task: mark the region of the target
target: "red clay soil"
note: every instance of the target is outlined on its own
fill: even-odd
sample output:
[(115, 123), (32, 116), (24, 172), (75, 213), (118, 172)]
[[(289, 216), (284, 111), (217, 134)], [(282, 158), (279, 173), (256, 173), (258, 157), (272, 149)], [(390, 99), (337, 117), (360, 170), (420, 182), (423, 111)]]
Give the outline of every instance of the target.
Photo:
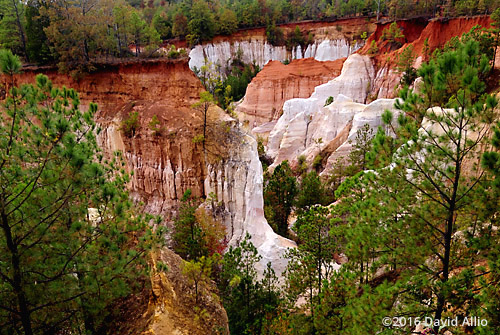
[(282, 79), (293, 77), (333, 76), (335, 77), (339, 75), (343, 64), (346, 58), (342, 58), (334, 61), (318, 61), (313, 58), (306, 58), (304, 59), (296, 59), (286, 65), (279, 61), (271, 61), (265, 66), (263, 70), (258, 73), (255, 79), (260, 81)]
[[(36, 74), (43, 72), (50, 78), (55, 86), (73, 88), (79, 92), (83, 107), (93, 101), (100, 107), (95, 119), (102, 128), (101, 136), (105, 153), (112, 154), (105, 150), (121, 150), (127, 154), (127, 170), (135, 172), (129, 186), (134, 196), (139, 195), (141, 200), (148, 204), (147, 210), (154, 213), (163, 213), (171, 215), (176, 199), (181, 197), (189, 187), (195, 196), (203, 196), (203, 156), (199, 145), (193, 143), (192, 138), (200, 131), (201, 117), (191, 107), (199, 98), (199, 94), (203, 89), (200, 81), (189, 68), (187, 59), (173, 61), (163, 60), (121, 63), (103, 66), (77, 81), (66, 75), (60, 74), (54, 69), (26, 70), (21, 74), (16, 76), (17, 84), (34, 83)], [(139, 113), (138, 127), (133, 137), (128, 137), (118, 131), (121, 121), (125, 119), (131, 111)], [(154, 115), (159, 119), (161, 130), (161, 136), (154, 136), (148, 125)], [(163, 176), (162, 171), (158, 166), (170, 166), (175, 176), (175, 182)], [(151, 199), (159, 199), (156, 207), (147, 203)]]
[(397, 57), (407, 46), (413, 45), (415, 55), (420, 56), (423, 54), (424, 43), (427, 38), (430, 52), (437, 48), (443, 47), (452, 37), (459, 36), (471, 30), (474, 26), (478, 25), (488, 29), (491, 25), (491, 18), (488, 16), (476, 16), (474, 17), (464, 17), (448, 19), (438, 19), (427, 21), (421, 18), (397, 21), (398, 27), (402, 30), (405, 37), (405, 42), (401, 48), (395, 50), (391, 49), (387, 42), (381, 40), (382, 32), (390, 27), (390, 23), (379, 24), (376, 30), (367, 40), (366, 45), (358, 52), (361, 54), (367, 54), (373, 40), (377, 42), (379, 52), (374, 58), (376, 65), (380, 68), (384, 66), (394, 67), (396, 63)]
[[(16, 76), (17, 84), (28, 83), (35, 83), (35, 76), (39, 73), (44, 73), (50, 78), (55, 86), (65, 86), (69, 88), (73, 88), (79, 92), (83, 103), (86, 104), (91, 101), (98, 103), (100, 108), (100, 118), (113, 118), (119, 109), (119, 105), (126, 104), (136, 100), (145, 101), (164, 101), (169, 107), (168, 114), (186, 112), (191, 109), (190, 106), (199, 99), (199, 93), (203, 88), (199, 80), (188, 67), (187, 59), (173, 60), (148, 60), (124, 62), (113, 64), (99, 64), (97, 70), (84, 76), (80, 80), (75, 80), (70, 76), (58, 73), (56, 68), (24, 68), (22, 74)], [(166, 112), (161, 110), (162, 114)]]
[(242, 120), (247, 120), (251, 122), (251, 126), (254, 127), (266, 122), (277, 119), (281, 114), (284, 101), (294, 98), (308, 98), (313, 92), (315, 87), (335, 78), (340, 74), (345, 58), (340, 59), (333, 61), (318, 61), (313, 58), (293, 60), (290, 64), (285, 65), (278, 61), (272, 61), (267, 64), (263, 68), (252, 81), (248, 87), (243, 102), (238, 107), (238, 111)]
[(419, 38), (413, 43), (415, 52), (418, 54), (422, 53), (424, 42), (428, 38), (429, 47), (431, 51), (439, 47), (443, 47), (447, 41), (449, 41), (452, 37), (459, 36), (471, 30), (474, 26), (478, 25), (484, 28), (491, 28), (492, 19), (488, 16), (475, 16), (477, 17), (465, 18), (459, 18), (448, 20), (439, 20), (431, 21), (424, 30)]
[[(406, 39), (406, 41), (410, 43), (419, 38), (422, 32), (428, 24), (428, 20), (421, 18), (416, 19), (406, 20), (397, 21), (397, 25), (402, 31)], [(375, 31), (367, 40), (365, 45), (359, 52), (363, 54), (367, 52), (370, 46), (372, 39), (380, 43), (383, 32), (388, 29), (392, 22), (388, 22), (381, 24), (377, 24), (377, 27)]]

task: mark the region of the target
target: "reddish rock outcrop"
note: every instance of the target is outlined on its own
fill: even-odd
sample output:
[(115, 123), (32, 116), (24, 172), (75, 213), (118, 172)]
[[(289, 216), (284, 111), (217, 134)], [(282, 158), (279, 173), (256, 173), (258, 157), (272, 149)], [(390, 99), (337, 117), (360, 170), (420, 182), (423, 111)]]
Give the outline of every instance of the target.
[(397, 72), (396, 67), (398, 56), (402, 51), (410, 45), (414, 47), (414, 53), (417, 57), (415, 64), (417, 67), (426, 57), (424, 54), (424, 44), (427, 39), (429, 49), (428, 52), (431, 53), (437, 48), (443, 47), (452, 37), (459, 36), (471, 30), (473, 27), (478, 25), (485, 28), (489, 28), (492, 22), (490, 16), (478, 16), (474, 17), (465, 17), (449, 19), (437, 19), (429, 21), (421, 19), (414, 19), (397, 21), (398, 26), (405, 36), (405, 43), (399, 48), (394, 50), (387, 42), (381, 40), (383, 31), (389, 28), (390, 23), (379, 24), (376, 30), (368, 39), (365, 46), (358, 52), (362, 54), (368, 54), (372, 40), (376, 42), (380, 52), (372, 58), (376, 71), (376, 76), (373, 81), (371, 89), (371, 98), (391, 98), (395, 96), (395, 88), (399, 82), (401, 74)]
[[(252, 236), (252, 242), (263, 257), (257, 268), (258, 273), (262, 274), (268, 261), (272, 263), (277, 275), (281, 274), (286, 266), (286, 260), (282, 257), (286, 249), (294, 243), (275, 234), (264, 217), (262, 168), (258, 156), (256, 140), (243, 134), (235, 125), (235, 121), (217, 107), (209, 109), (209, 127), (207, 131), (206, 153), (200, 143), (195, 143), (194, 138), (202, 133), (201, 114), (191, 107), (198, 99), (202, 87), (185, 60), (175, 61), (153, 61), (105, 66), (77, 82), (68, 77), (46, 69), (42, 70), (53, 80), (54, 85), (65, 85), (80, 90), (83, 104), (95, 101), (101, 105), (96, 119), (103, 130), (97, 136), (105, 154), (109, 156), (116, 150), (123, 151), (128, 171), (133, 172), (129, 186), (132, 197), (145, 203), (144, 211), (163, 215), (167, 222), (175, 215), (180, 199), (187, 189), (191, 189), (194, 196), (206, 196), (213, 192), (217, 198), (217, 211), (226, 226), (227, 238), (231, 245), (235, 245), (249, 232)], [(139, 114), (136, 130), (127, 136), (121, 128), (124, 121), (132, 111)], [(38, 70), (29, 70), (17, 78), (19, 82), (32, 82)], [(149, 125), (154, 115), (159, 119), (160, 135), (155, 134)]]
[[(200, 82), (189, 68), (186, 59), (174, 61), (156, 60), (152, 61), (132, 62), (99, 66), (97, 70), (76, 81), (68, 76), (59, 74), (53, 69), (26, 69), (23, 74), (17, 76), (18, 83), (34, 82), (34, 78), (39, 71), (47, 74), (55, 86), (64, 86), (73, 88), (79, 91), (83, 106), (92, 101), (98, 103), (99, 109), (96, 120), (103, 129), (97, 138), (107, 155), (116, 150), (123, 151), (129, 172), (133, 172), (130, 185), (132, 195), (138, 200), (146, 201), (146, 210), (155, 213), (162, 213), (169, 217), (178, 200), (189, 187), (197, 197), (203, 195), (204, 161), (200, 146), (193, 143), (192, 139), (199, 131), (201, 120), (191, 107), (199, 98), (199, 92), (203, 89)], [(127, 118), (130, 112), (138, 112), (139, 116), (137, 129), (132, 137), (126, 137), (120, 129), (122, 121)], [(156, 137), (148, 125), (155, 114), (160, 123), (161, 135)]]
[(290, 64), (285, 65), (278, 61), (271, 61), (261, 70), (248, 86), (246, 94), (241, 104), (237, 108), (240, 120), (248, 122), (250, 127), (255, 127), (267, 122), (278, 119), (282, 113), (283, 103), (287, 100), (294, 98), (308, 98), (313, 92), (315, 87), (325, 83), (339, 75), (341, 71), (345, 58), (334, 61), (329, 61), (321, 62), (311, 58), (293, 60)]

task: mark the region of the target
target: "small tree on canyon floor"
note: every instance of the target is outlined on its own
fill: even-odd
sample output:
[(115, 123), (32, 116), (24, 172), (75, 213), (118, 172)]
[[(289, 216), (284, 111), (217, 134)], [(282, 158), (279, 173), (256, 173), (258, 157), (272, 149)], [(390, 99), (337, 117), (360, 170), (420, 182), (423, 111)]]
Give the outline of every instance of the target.
[(216, 254), (211, 256), (202, 256), (197, 260), (186, 261), (183, 265), (182, 272), (188, 279), (189, 282), (194, 286), (195, 292), (195, 302), (198, 306), (199, 302), (199, 299), (202, 288), (206, 285), (211, 281), (212, 271), (214, 266), (219, 262), (220, 258), (220, 254)]
[(226, 246), (226, 234), (224, 225), (213, 217), (204, 207), (198, 207), (201, 203), (200, 199), (192, 196), (192, 191), (188, 188), (183, 196), (179, 210), (179, 214), (174, 223), (174, 230), (173, 234), (174, 246), (174, 251), (180, 255), (183, 259), (190, 261), (197, 261), (203, 256), (207, 257), (217, 253), (221, 255)]
[(316, 205), (305, 210), (300, 213), (294, 226), (294, 230), (297, 235), (298, 247), (288, 251), (287, 256), (289, 260), (286, 272), (286, 294), (291, 304), (294, 305), (300, 297), (305, 297), (309, 308), (310, 318), (306, 324), (310, 325), (310, 329), (309, 333), (314, 334), (317, 326), (315, 316), (315, 309), (321, 305), (321, 296), (323, 285), (330, 277), (333, 271), (333, 264), (335, 264), (333, 257), (337, 247), (337, 241), (333, 241), (335, 237), (331, 234), (332, 223), (328, 217), (329, 209), (320, 205)]
[(276, 232), (282, 236), (288, 237), (288, 218), (293, 208), (297, 191), (296, 179), (287, 161), (284, 161), (275, 168), (271, 176), (266, 182), (264, 190), (264, 199), (267, 211), (266, 212), (266, 217)]
[(224, 255), (222, 262), (222, 270), (218, 280), (218, 284), (224, 306), (228, 314), (229, 322), (229, 329), (232, 334), (262, 334), (268, 319), (272, 319), (275, 315), (280, 300), (277, 288), (277, 278), (269, 262), (260, 281), (257, 277), (257, 273), (256, 268), (257, 264), (262, 258), (251, 241), (251, 236), (247, 233), (244, 239), (239, 243), (237, 247), (231, 247)]

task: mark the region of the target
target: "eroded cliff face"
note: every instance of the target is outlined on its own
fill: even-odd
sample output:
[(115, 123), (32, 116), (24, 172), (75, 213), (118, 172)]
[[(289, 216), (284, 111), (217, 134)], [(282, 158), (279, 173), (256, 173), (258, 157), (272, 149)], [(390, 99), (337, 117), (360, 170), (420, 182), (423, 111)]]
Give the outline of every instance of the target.
[[(414, 66), (418, 67), (435, 48), (441, 47), (453, 37), (462, 35), (477, 25), (487, 28), (491, 22), (490, 17), (482, 16), (471, 18), (459, 18), (443, 21), (439, 20), (429, 21), (421, 19), (398, 21), (398, 25), (405, 36), (406, 43), (399, 48), (381, 39), (384, 30), (389, 27), (389, 23), (380, 25), (367, 41), (367, 45), (357, 53), (349, 56), (343, 65), (341, 75), (327, 83), (317, 86), (310, 97), (285, 101), (283, 105), (283, 114), (271, 127), (266, 149), (268, 155), (274, 160), (271, 169), (284, 160), (290, 161), (292, 166), (296, 165), (299, 156), (303, 156), (310, 165), (319, 154), (322, 158), (322, 175), (327, 176), (331, 171), (336, 161), (348, 155), (352, 146), (350, 142), (354, 140), (357, 132), (365, 123), (375, 132), (383, 123), (381, 117), (384, 110), (391, 110), (395, 116), (398, 112), (394, 107), (394, 98), (402, 74), (397, 72), (396, 65), (399, 54), (410, 45), (413, 46), (416, 59)], [(379, 48), (379, 53), (371, 57), (367, 55), (371, 41), (376, 41)], [(330, 95), (334, 99), (332, 104), (323, 106)], [(429, 49), (424, 51), (424, 43), (427, 39)]]
[[(85, 106), (91, 101), (98, 102), (99, 108), (96, 120), (102, 129), (98, 136), (98, 140), (105, 153), (109, 155), (117, 150), (122, 151), (125, 158), (128, 171), (132, 173), (130, 189), (133, 198), (145, 202), (147, 212), (165, 215), (169, 219), (175, 211), (177, 201), (189, 187), (196, 196), (204, 196), (203, 183), (204, 160), (199, 147), (192, 143), (192, 139), (197, 133), (201, 124), (200, 117), (194, 113), (190, 106), (198, 100), (202, 86), (199, 81), (189, 69), (186, 60), (179, 61), (156, 61), (106, 66), (78, 81), (51, 71), (45, 71), (55, 85), (75, 88), (81, 95), (82, 102)], [(132, 136), (126, 136), (120, 129), (122, 123), (132, 111), (138, 113), (138, 124)], [(154, 115), (158, 118), (161, 131), (159, 136), (155, 136), (148, 125)], [(34, 72), (26, 71), (21, 78), (24, 82), (33, 80)]]
[(360, 19), (349, 19), (332, 22), (315, 22), (281, 25), (285, 36), (297, 26), (313, 38), (313, 42), (303, 49), (299, 46), (289, 50), (284, 46), (273, 46), (267, 42), (265, 28), (260, 28), (241, 31), (231, 36), (218, 36), (211, 41), (194, 47), (189, 54), (190, 58), (189, 64), (191, 69), (200, 69), (207, 61), (213, 65), (218, 65), (221, 71), (225, 70), (231, 60), (238, 57), (246, 63), (254, 63), (262, 67), (270, 61), (274, 60), (281, 61), (305, 58), (311, 57), (321, 61), (334, 60), (346, 57), (362, 47), (363, 41), (360, 36), (365, 31), (368, 35), (375, 30), (375, 26), (370, 20)]
[(270, 261), (278, 277), (282, 274), (286, 267), (287, 263), (283, 256), (287, 248), (296, 246), (295, 243), (276, 234), (269, 225), (264, 216), (263, 189), (263, 171), (258, 155), (256, 139), (248, 135), (241, 134), (241, 138), (236, 150), (232, 151), (230, 158), (208, 166), (208, 173), (205, 182), (206, 191), (215, 193), (218, 200), (223, 202), (223, 212), (218, 214), (224, 219), (227, 229), (230, 245), (237, 245), (244, 237), (247, 232), (252, 236), (252, 241), (262, 258), (257, 265), (257, 273), (261, 276)]
[[(291, 161), (301, 154), (309, 155), (306, 149), (312, 146), (323, 147), (336, 137), (338, 132), (344, 128), (346, 124), (350, 120), (361, 104), (365, 103), (368, 93), (370, 84), (374, 76), (374, 70), (370, 58), (357, 54), (353, 54), (345, 61), (341, 75), (325, 84), (316, 87), (313, 94), (308, 99), (293, 99), (286, 101), (283, 107), (283, 114), (277, 122), (270, 134), (267, 149), (268, 155), (274, 159), (273, 167), (285, 160)], [(337, 104), (325, 107), (325, 103), (330, 96), (337, 102), (350, 102), (345, 106), (334, 108)]]
[[(127, 170), (132, 173), (129, 186), (131, 195), (136, 201), (144, 203), (146, 212), (162, 215), (168, 222), (175, 216), (180, 200), (187, 189), (191, 189), (193, 195), (204, 198), (213, 192), (217, 197), (217, 202), (222, 204), (218, 210), (225, 223), (230, 244), (235, 245), (249, 232), (255, 245), (263, 257), (259, 270), (263, 271), (267, 262), (271, 261), (278, 275), (285, 269), (284, 261), (280, 259), (286, 247), (295, 244), (276, 235), (268, 224), (264, 217), (262, 194), (262, 171), (254, 139), (244, 134), (237, 126), (237, 122), (218, 108), (211, 108), (209, 112), (210, 125), (224, 124), (220, 134), (215, 133), (206, 141), (218, 142), (223, 134), (229, 142), (216, 148), (219, 154), (215, 158), (211, 148), (204, 152), (201, 143), (195, 144), (192, 138), (202, 133), (202, 115), (191, 107), (198, 99), (203, 87), (184, 60), (176, 61), (154, 61), (139, 63), (128, 63), (104, 67), (78, 81), (49, 70), (45, 70), (54, 85), (72, 87), (79, 91), (84, 106), (93, 101), (100, 105), (96, 120), (102, 129), (98, 135), (98, 140), (105, 154), (109, 156), (118, 150), (123, 153)], [(127, 136), (121, 128), (123, 122), (131, 112), (138, 112), (138, 121), (135, 130)], [(33, 82), (37, 71), (28, 70), (16, 79), (20, 82)], [(160, 132), (154, 132), (149, 124), (155, 115), (159, 121)]]
[(293, 60), (290, 64), (286, 65), (278, 61), (271, 61), (259, 72), (249, 85), (242, 103), (237, 106), (236, 111), (240, 120), (248, 125), (252, 128), (259, 126), (267, 122), (276, 121), (281, 115), (283, 111), (283, 103), (287, 100), (294, 98), (308, 98), (313, 92), (315, 87), (329, 81), (339, 75), (345, 58), (334, 61), (327, 61), (321, 62), (311, 58), (305, 59)]
[[(377, 43), (380, 52), (372, 58), (376, 74), (370, 89), (370, 99), (373, 100), (377, 98), (392, 98), (396, 96), (397, 90), (395, 89), (399, 83), (402, 74), (397, 72), (396, 65), (399, 54), (408, 46), (412, 45), (416, 57), (414, 65), (417, 69), (422, 62), (428, 60), (429, 55), (437, 48), (441, 48), (452, 38), (463, 34), (471, 30), (474, 26), (478, 25), (484, 28), (489, 28), (492, 22), (490, 16), (478, 16), (474, 17), (466, 17), (447, 19), (438, 19), (429, 21), (422, 19), (411, 19), (396, 22), (405, 36), (405, 43), (399, 48), (381, 39), (384, 30), (389, 28), (390, 23), (382, 24), (378, 25), (375, 31), (367, 40), (365, 46), (358, 51), (361, 54), (367, 55), (372, 41)], [(500, 67), (499, 52), (497, 52), (497, 58), (495, 67)], [(424, 44), (427, 39), (428, 51), (426, 52)]]

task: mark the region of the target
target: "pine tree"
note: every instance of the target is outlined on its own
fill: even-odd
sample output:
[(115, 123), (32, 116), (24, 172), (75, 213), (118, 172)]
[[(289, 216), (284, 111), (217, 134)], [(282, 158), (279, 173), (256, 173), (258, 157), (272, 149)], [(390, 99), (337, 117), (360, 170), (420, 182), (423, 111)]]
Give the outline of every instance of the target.
[[(93, 117), (98, 107), (92, 102), (86, 112), (80, 111), (78, 94), (72, 89), (54, 87), (45, 75), (37, 75), (35, 85), (11, 86), (6, 102), (1, 108), (0, 121), (0, 246), (0, 322), (3, 333), (45, 334), (56, 333), (96, 332), (104, 326), (104, 321), (111, 311), (107, 308), (115, 299), (126, 296), (147, 278), (146, 258), (150, 249), (162, 238), (163, 228), (154, 232), (147, 223), (152, 217), (135, 213), (126, 191), (128, 177), (121, 168), (123, 163), (118, 153), (106, 161), (98, 151), (95, 134), (97, 130)], [(9, 52), (2, 50), (0, 54), (1, 71), (11, 78), (20, 68), (19, 60)]]
[(260, 334), (264, 325), (264, 320), (266, 316), (273, 314), (279, 302), (279, 297), (276, 286), (277, 279), (269, 262), (263, 274), (262, 280), (258, 281), (256, 269), (257, 263), (263, 258), (258, 254), (257, 250), (250, 240), (251, 236), (247, 233), (245, 237), (236, 248), (232, 247), (224, 254), (222, 265), (222, 270), (219, 280), (219, 286), (224, 306), (228, 314), (230, 332), (234, 334)]
[(237, 27), (238, 23), (236, 15), (232, 10), (228, 8), (224, 8), (221, 13), (219, 19), (219, 33), (225, 35), (229, 35), (233, 33), (237, 30)]
[[(376, 135), (374, 149), (378, 154), (387, 152), (387, 159), (379, 159), (378, 170), (356, 177), (357, 184), (343, 184), (345, 209), (350, 215), (345, 227), (351, 234), (345, 237), (352, 242), (352, 246), (347, 245), (345, 252), (349, 260), (346, 270), (358, 278), (358, 284), (363, 293), (351, 306), (376, 302), (372, 298), (384, 303), (363, 312), (363, 322), (354, 328), (351, 333), (389, 331), (380, 327), (379, 315), (430, 316), (437, 320), (451, 315), (449, 311), (462, 308), (466, 316), (481, 308), (476, 296), (469, 294), (474, 288), (482, 292), (498, 278), (487, 276), (488, 270), (477, 265), (490, 258), (497, 248), (491, 247), (498, 244), (498, 235), (491, 230), (496, 221), (498, 198), (493, 192), (492, 173), (476, 164), (487, 138), (497, 102), (493, 96), (485, 94), (485, 84), (478, 78), (489, 71), (489, 59), (480, 52), (478, 41), (469, 40), (466, 44), (457, 44), (455, 49), (438, 54), (437, 58), (422, 66), (418, 73), (424, 81), (422, 97), (404, 88), (400, 93), (401, 100), (395, 105), (406, 113), (398, 117), (399, 128), (394, 130), (398, 137), (392, 140), (382, 130)], [(392, 113), (386, 112), (384, 118), (388, 125), (392, 122)], [(360, 309), (347, 308), (347, 312), (359, 315)], [(392, 142), (392, 150), (383, 149), (386, 142)], [(431, 326), (434, 332), (438, 332), (440, 326)]]
[(0, 47), (13, 50), (15, 53), (24, 55), (29, 62), (26, 45), (26, 39), (24, 13), (24, 4), (17, 0), (0, 0)]
[(147, 25), (145, 21), (141, 16), (139, 12), (133, 11), (130, 16), (130, 20), (128, 21), (127, 28), (135, 46), (135, 52), (137, 57), (141, 53), (144, 46), (149, 46), (150, 49), (155, 50), (157, 45), (160, 41), (160, 37), (157, 31), (152, 27)]
[(500, 8), (498, 8), (491, 14), (491, 18), (493, 21), (492, 25), (493, 27), (492, 32), (494, 36), (494, 50), (492, 62), (492, 67), (496, 66), (495, 65), (497, 51), (500, 44)]
[(209, 92), (204, 91), (200, 93), (200, 100), (192, 106), (200, 114), (201, 114), (203, 125), (202, 124), (203, 130), (201, 141), (203, 145), (203, 150), (205, 154), (206, 152), (207, 136), (210, 131), (208, 128), (210, 127), (210, 121), (208, 116), (210, 107), (214, 104), (214, 99), (213, 95)]
[(400, 82), (401, 85), (405, 85), (409, 86), (413, 83), (417, 76), (417, 72), (413, 65), (416, 58), (413, 51), (413, 45), (410, 45), (403, 50), (398, 56), (397, 65), (397, 69), (402, 75)]
[(40, 9), (42, 6), (46, 7), (46, 5), (43, 1), (31, 0), (27, 2), (25, 11), (26, 23), (26, 34), (27, 40), (26, 44), (27, 52), (30, 60), (39, 64), (45, 64), (53, 60), (54, 57), (51, 53), (47, 37), (43, 29), (49, 26), (49, 21), (47, 17), (40, 15)]
[(196, 0), (193, 4), (191, 10), (191, 18), (188, 24), (189, 36), (189, 40), (193, 46), (203, 41), (211, 39), (215, 35), (216, 29), (216, 23), (214, 19), (213, 15), (209, 8), (207, 3), (202, 0)]
[(298, 213), (308, 209), (312, 206), (318, 204), (322, 205), (326, 205), (329, 199), (326, 195), (326, 191), (324, 185), (316, 171), (312, 171), (304, 175), (301, 181), (300, 186), (295, 204)]
[(174, 240), (174, 249), (183, 259), (191, 261), (196, 261), (201, 257), (206, 257), (222, 253), (226, 246), (226, 236), (225, 227), (202, 207), (198, 208), (200, 204), (200, 200), (192, 196), (192, 192), (189, 188), (183, 195), (179, 209), (179, 213), (174, 223), (173, 242)]
[(174, 224), (174, 231), (173, 235), (174, 245), (174, 251), (186, 260), (196, 260), (202, 256), (207, 256), (206, 245), (204, 244), (203, 231), (197, 222), (195, 214), (199, 201), (193, 197), (190, 188), (184, 194), (181, 200), (181, 204), (179, 210), (179, 214)]
[(333, 255), (337, 250), (338, 242), (334, 240), (334, 236), (331, 233), (332, 222), (330, 221), (328, 208), (321, 206), (313, 206), (306, 211), (299, 215), (294, 228), (297, 234), (298, 246), (296, 250), (290, 250), (287, 256), (290, 261), (286, 271), (287, 283), (287, 293), (293, 305), (299, 297), (304, 296), (307, 298), (311, 315), (311, 326), (312, 332), (314, 335), (317, 326), (315, 316), (315, 309), (321, 305), (322, 290), (325, 281), (329, 279), (333, 272), (335, 263), (333, 259)]
[(288, 218), (292, 210), (297, 192), (296, 180), (287, 161), (284, 161), (275, 168), (265, 186), (264, 193), (264, 199), (266, 207), (270, 208), (270, 217), (267, 218), (278, 234), (286, 237), (288, 234)]

